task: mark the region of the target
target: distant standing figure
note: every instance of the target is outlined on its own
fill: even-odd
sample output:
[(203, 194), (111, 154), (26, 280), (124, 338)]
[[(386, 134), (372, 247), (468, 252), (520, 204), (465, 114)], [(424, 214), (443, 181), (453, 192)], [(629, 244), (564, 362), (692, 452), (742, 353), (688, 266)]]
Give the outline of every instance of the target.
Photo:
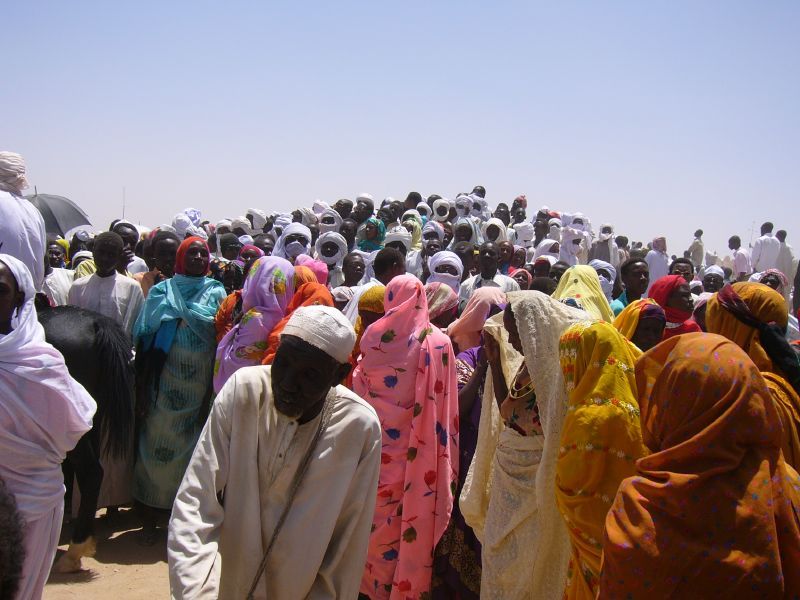
[(770, 222), (766, 222), (761, 227), (761, 236), (754, 242), (751, 257), (752, 266), (755, 272), (762, 272), (772, 268), (776, 268), (781, 245), (780, 242), (772, 233), (774, 225)]
[(655, 281), (664, 276), (668, 275), (669, 271), (669, 257), (667, 253), (667, 249), (666, 238), (662, 236), (654, 239), (652, 244), (652, 248), (645, 257), (645, 262), (647, 263), (649, 272), (649, 285), (651, 286)]

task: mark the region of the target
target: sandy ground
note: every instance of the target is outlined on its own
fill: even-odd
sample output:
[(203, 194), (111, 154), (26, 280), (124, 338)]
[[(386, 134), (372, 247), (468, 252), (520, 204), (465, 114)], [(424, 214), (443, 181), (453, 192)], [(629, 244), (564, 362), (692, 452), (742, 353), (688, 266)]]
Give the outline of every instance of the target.
[[(106, 516), (104, 510), (100, 512), (95, 525), (98, 539), (96, 555), (92, 558), (83, 558), (83, 571), (73, 574), (60, 574), (52, 573), (44, 591), (44, 599), (49, 600), (76, 599), (111, 599), (115, 600), (138, 599), (156, 600), (169, 597), (169, 590), (166, 551), (166, 529), (159, 529), (159, 539), (153, 547), (139, 544), (141, 523), (133, 511), (123, 509), (117, 515)], [(66, 550), (71, 526), (66, 523), (62, 530), (61, 543), (56, 560)]]

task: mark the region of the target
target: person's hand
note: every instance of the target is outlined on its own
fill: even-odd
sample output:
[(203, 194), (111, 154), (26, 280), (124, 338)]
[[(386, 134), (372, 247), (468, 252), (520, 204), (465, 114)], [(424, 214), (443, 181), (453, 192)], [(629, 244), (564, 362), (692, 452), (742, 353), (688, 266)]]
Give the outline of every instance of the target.
[(134, 252), (128, 247), (125, 247), (123, 250), (122, 257), (120, 261), (121, 266), (125, 268), (134, 260), (135, 256)]
[(486, 334), (488, 335), (484, 335), (484, 342), (482, 350), (485, 355), (486, 359), (490, 365), (495, 365), (499, 363), (500, 359), (500, 352), (498, 343), (493, 336)]

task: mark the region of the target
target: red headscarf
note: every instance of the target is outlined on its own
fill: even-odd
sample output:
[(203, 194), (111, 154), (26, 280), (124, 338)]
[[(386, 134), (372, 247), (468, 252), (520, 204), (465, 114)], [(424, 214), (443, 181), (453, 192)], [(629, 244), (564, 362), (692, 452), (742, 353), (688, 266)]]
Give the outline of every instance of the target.
[(177, 252), (175, 266), (175, 273), (185, 275), (185, 268), (186, 254), (192, 243), (199, 242), (203, 244), (208, 254), (205, 260), (205, 266), (204, 275), (208, 273), (210, 251), (205, 240), (197, 236), (194, 236), (187, 238), (181, 243)]
[(687, 283), (685, 279), (682, 275), (669, 275), (660, 278), (651, 285), (648, 296), (654, 300), (663, 308), (666, 315), (667, 323), (663, 336), (665, 340), (673, 336), (685, 333), (696, 332), (702, 331), (697, 323), (688, 320), (693, 316), (691, 312), (676, 308), (667, 306), (668, 300), (672, 293), (682, 285)]

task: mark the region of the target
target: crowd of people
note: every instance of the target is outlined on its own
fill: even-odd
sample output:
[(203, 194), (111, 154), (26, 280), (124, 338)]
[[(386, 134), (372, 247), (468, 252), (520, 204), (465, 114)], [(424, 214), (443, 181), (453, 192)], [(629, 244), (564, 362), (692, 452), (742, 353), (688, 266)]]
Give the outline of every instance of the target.
[(130, 464), (107, 463), (105, 507), (135, 505), (142, 519), (142, 544), (158, 543), (166, 525), (171, 592), (174, 598), (508, 598), (797, 597), (800, 593), (800, 348), (797, 344), (800, 272), (786, 233), (766, 222), (751, 249), (733, 235), (724, 259), (705, 251), (700, 229), (681, 256), (669, 256), (665, 237), (636, 243), (605, 222), (596, 229), (585, 214), (530, 208), (524, 195), (491, 208), (480, 185), (451, 199), (414, 193), (378, 202), (368, 193), (283, 214), (251, 208), (242, 216), (210, 222), (197, 209), (186, 209), (151, 228), (116, 219), (104, 233), (81, 227), (63, 236), (45, 232), (41, 217), (22, 194), (26, 184), (23, 158), (7, 151), (0, 154), (0, 497), (1, 525), (25, 542), (0, 552), (0, 597), (39, 598), (52, 563), (64, 510), (61, 461), (92, 424), (95, 402), (71, 376), (36, 320), (37, 307), (72, 305), (110, 317), (129, 334), (135, 354), (136, 432)]

